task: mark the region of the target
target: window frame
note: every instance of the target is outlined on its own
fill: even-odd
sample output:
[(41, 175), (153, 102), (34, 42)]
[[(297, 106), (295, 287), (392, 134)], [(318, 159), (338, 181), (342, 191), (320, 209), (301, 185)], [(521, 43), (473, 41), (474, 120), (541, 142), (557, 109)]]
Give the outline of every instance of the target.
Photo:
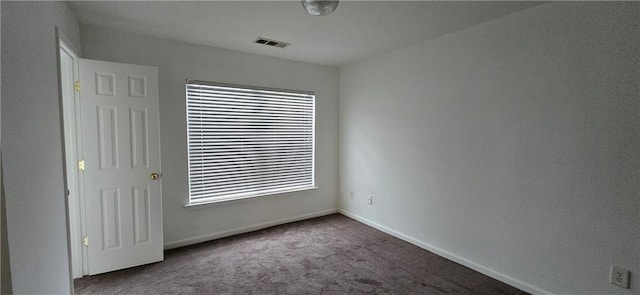
[[(214, 204), (260, 197), (264, 197), (309, 190), (317, 189), (316, 176), (316, 96), (314, 91), (307, 91), (286, 89), (223, 83), (187, 79), (185, 82), (185, 111), (187, 160), (187, 182), (188, 192), (187, 201), (184, 207), (190, 207)], [(235, 194), (223, 196), (193, 199), (191, 191), (192, 190), (191, 181), (191, 166), (192, 158), (189, 147), (190, 142), (189, 127), (190, 129), (189, 108), (189, 85), (196, 85), (231, 88), (249, 91), (256, 91), (277, 92), (289, 94), (311, 96), (311, 112), (312, 116), (311, 125), (312, 140), (311, 147), (311, 185), (293, 186), (277, 189), (262, 190), (254, 192), (249, 192), (241, 194)]]

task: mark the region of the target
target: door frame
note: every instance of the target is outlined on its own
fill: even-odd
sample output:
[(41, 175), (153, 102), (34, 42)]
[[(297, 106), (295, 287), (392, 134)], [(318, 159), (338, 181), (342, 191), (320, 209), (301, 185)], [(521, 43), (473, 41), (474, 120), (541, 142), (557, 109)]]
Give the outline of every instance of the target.
[[(82, 237), (86, 237), (86, 217), (84, 193), (84, 179), (78, 168), (78, 162), (82, 159), (83, 155), (81, 132), (82, 122), (81, 123), (80, 109), (79, 92), (74, 89), (69, 96), (68, 92), (62, 91), (64, 140), (64, 147), (66, 166), (66, 177), (68, 190), (67, 194), (68, 202), (70, 249), (72, 278), (79, 278), (88, 275), (88, 255), (87, 248), (82, 246)], [(65, 83), (61, 87), (74, 87), (73, 83), (79, 80), (79, 57), (75, 51), (60, 37), (59, 44), (61, 83)], [(65, 55), (71, 59), (70, 66), (67, 61), (62, 61)], [(71, 81), (62, 81), (65, 77), (71, 77)]]

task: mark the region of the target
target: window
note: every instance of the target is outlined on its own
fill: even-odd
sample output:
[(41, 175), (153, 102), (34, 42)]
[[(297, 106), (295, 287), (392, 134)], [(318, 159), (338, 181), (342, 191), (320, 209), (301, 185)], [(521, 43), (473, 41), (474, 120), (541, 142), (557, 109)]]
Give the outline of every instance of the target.
[(189, 205), (245, 198), (299, 190), (314, 188), (314, 146), (315, 96), (310, 92), (283, 90), (241, 86), (187, 80), (186, 92), (189, 193)]

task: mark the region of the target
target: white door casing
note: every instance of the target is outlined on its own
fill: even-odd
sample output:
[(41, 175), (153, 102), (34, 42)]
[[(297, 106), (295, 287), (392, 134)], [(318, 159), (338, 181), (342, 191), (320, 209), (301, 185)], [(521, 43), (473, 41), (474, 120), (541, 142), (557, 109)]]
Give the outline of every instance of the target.
[(157, 68), (153, 67), (80, 59), (80, 99), (82, 118), (82, 141), (84, 165), (84, 191), (88, 244), (88, 266), (90, 275), (131, 267), (163, 260), (163, 248), (161, 178), (151, 179), (152, 173), (160, 173), (159, 102)]
[(77, 121), (79, 101), (78, 93), (74, 89), (74, 81), (78, 81), (78, 57), (72, 49), (61, 39), (59, 40), (60, 54), (60, 73), (62, 98), (63, 102), (65, 159), (66, 163), (66, 177), (68, 192), (68, 204), (69, 226), (70, 244), (73, 278), (81, 278), (87, 269), (83, 267), (83, 255), (86, 255), (85, 249), (82, 249), (81, 238), (86, 230), (83, 222), (84, 212), (79, 209), (84, 207), (79, 192), (81, 184), (76, 166), (77, 160), (81, 150), (77, 141), (80, 130), (79, 117)]

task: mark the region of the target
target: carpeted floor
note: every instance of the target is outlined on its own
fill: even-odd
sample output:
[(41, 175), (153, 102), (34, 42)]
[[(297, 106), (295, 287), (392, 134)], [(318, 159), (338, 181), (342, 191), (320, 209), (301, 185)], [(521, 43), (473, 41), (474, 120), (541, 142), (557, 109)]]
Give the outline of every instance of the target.
[(278, 226), (254, 232), (167, 251), (164, 262), (98, 275), (85, 277), (74, 281), (76, 294), (317, 294), (357, 294), (361, 293), (414, 294), (528, 294), (517, 289), (341, 215), (336, 214)]

